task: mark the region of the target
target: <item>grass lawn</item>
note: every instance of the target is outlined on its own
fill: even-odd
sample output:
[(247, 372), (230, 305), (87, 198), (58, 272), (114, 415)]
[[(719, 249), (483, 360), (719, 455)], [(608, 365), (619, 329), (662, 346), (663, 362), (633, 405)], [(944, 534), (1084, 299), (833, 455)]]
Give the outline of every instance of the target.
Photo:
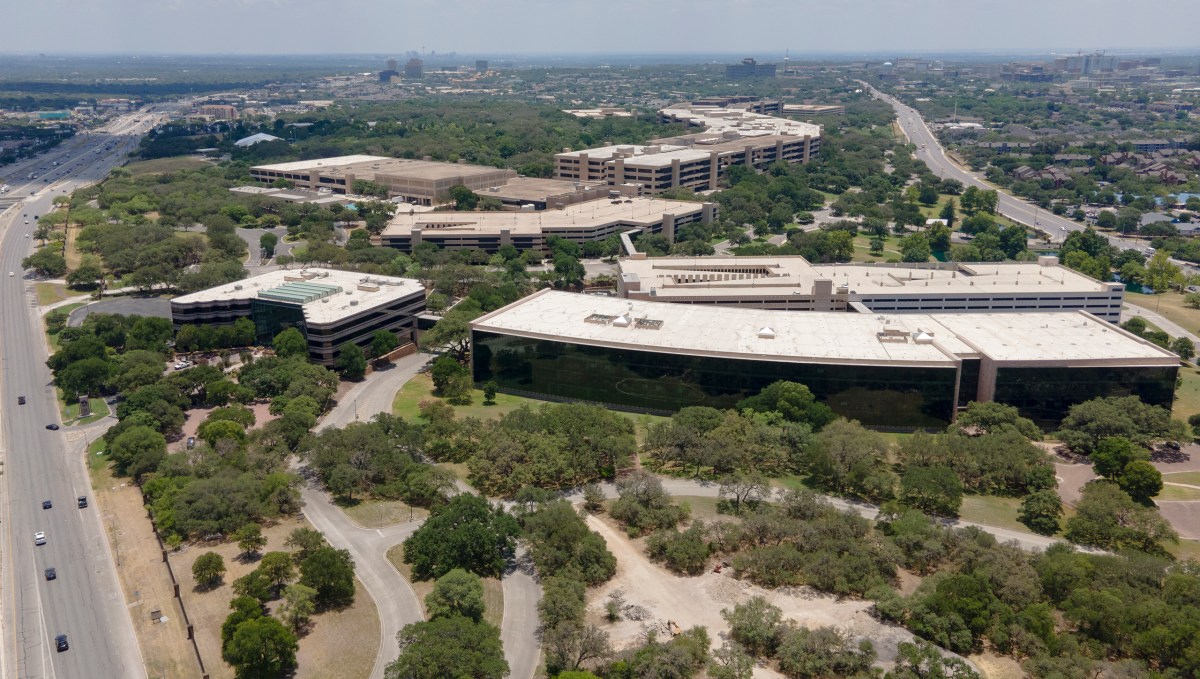
[[(453, 406), (458, 418), (473, 417), (485, 420), (496, 419), (524, 405), (534, 408), (553, 402), (506, 394), (497, 393), (495, 405), (483, 405), (483, 391), (475, 388), (472, 392), (472, 404), (465, 406)], [(419, 406), (421, 402), (440, 398), (432, 395), (433, 387), (432, 378), (426, 374), (418, 374), (408, 381), (397, 394), (393, 402), (393, 414), (407, 420), (415, 420), (420, 416)], [(639, 441), (642, 431), (650, 424), (668, 419), (664, 417), (653, 415), (613, 411), (632, 420), (638, 429)]]
[(901, 260), (901, 254), (899, 250), (899, 237), (890, 234), (885, 240), (884, 251), (882, 255), (873, 255), (870, 251), (871, 236), (860, 233), (854, 240), (854, 253), (851, 262), (865, 262), (870, 263), (885, 262), (890, 259)]
[(1189, 308), (1184, 302), (1184, 295), (1176, 292), (1169, 292), (1156, 295), (1148, 295), (1126, 291), (1125, 296), (1125, 302), (1157, 313), (1194, 334), (1200, 332), (1200, 309)]
[(422, 520), (428, 516), (428, 511), (423, 508), (410, 506), (400, 501), (382, 500), (370, 500), (362, 501), (355, 500), (337, 503), (350, 520), (362, 527), (371, 529), (384, 527), (413, 520)]
[(708, 522), (719, 519), (728, 519), (735, 518), (727, 514), (720, 514), (717, 509), (720, 498), (695, 496), (672, 496), (675, 504), (682, 505), (686, 504), (690, 508), (692, 519), (699, 519)]
[(61, 411), (64, 424), (78, 425), (87, 424), (101, 419), (109, 414), (109, 408), (103, 398), (93, 397), (89, 398), (90, 409), (92, 414), (83, 418), (79, 417), (80, 406), (77, 399), (70, 402), (65, 402), (61, 389), (56, 389), (62, 407)]
[(1172, 415), (1175, 419), (1186, 420), (1189, 416), (1200, 413), (1200, 371), (1193, 367), (1180, 367), (1179, 374), (1182, 383), (1175, 393), (1175, 398), (1172, 409)]
[(1175, 557), (1180, 560), (1190, 559), (1200, 561), (1200, 541), (1192, 540), (1181, 540), (1178, 545), (1166, 544), (1166, 550)]
[[(58, 350), (59, 346), (57, 333), (53, 334), (47, 333), (48, 343), (51, 354)], [(85, 305), (85, 303), (73, 303), (71, 304), (65, 305), (53, 311), (55, 311), (69, 315), (71, 311), (76, 309)]]
[(1168, 473), (1163, 475), (1163, 482), (1169, 482), (1200, 486), (1200, 471), (1194, 471), (1190, 472), (1180, 472)]
[(97, 439), (88, 446), (86, 462), (90, 472), (94, 475), (106, 468), (109, 460), (106, 450), (106, 442), (102, 439)]
[(65, 300), (74, 295), (74, 293), (69, 292), (64, 284), (45, 282), (36, 282), (35, 286), (38, 302), (40, 306), (47, 306)]
[(1200, 488), (1193, 488), (1180, 486), (1164, 485), (1162, 491), (1154, 499), (1158, 501), (1200, 501)]
[(972, 495), (965, 495), (959, 513), (961, 518), (967, 521), (1024, 532), (1033, 532), (1017, 520), (1018, 511), (1021, 503), (1020, 498)]
[(134, 175), (162, 173), (188, 169), (194, 169), (212, 165), (207, 161), (190, 157), (170, 157), (143, 161), (136, 161), (128, 164), (124, 167)]

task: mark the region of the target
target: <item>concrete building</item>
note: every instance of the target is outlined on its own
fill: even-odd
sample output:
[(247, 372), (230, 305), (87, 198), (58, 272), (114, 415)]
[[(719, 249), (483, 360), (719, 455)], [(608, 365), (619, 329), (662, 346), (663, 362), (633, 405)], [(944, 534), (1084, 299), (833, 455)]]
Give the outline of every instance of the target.
[(1056, 311), (1081, 310), (1113, 323), (1119, 323), (1124, 290), (1120, 283), (1100, 282), (1059, 264), (1056, 257), (1043, 257), (1037, 262), (892, 264), (839, 264), (813, 265), (800, 256), (670, 258), (624, 259), (619, 261), (618, 292), (621, 297), (638, 300), (799, 311), (855, 311), (863, 313), (932, 313)]
[(488, 69), (488, 60), (476, 60), (475, 65), (475, 71), (478, 73), (485, 73)]
[(754, 58), (744, 58), (740, 64), (733, 64), (725, 66), (725, 74), (728, 79), (742, 79), (758, 77), (775, 77), (776, 73), (776, 65), (772, 64), (758, 64)]
[(381, 184), (387, 188), (390, 198), (420, 205), (431, 205), (454, 185), (463, 185), (472, 190), (479, 190), (503, 185), (516, 176), (516, 171), (491, 167), (470, 165), (464, 162), (452, 163), (361, 155), (346, 156), (257, 166), (250, 168), (250, 174), (257, 182), (270, 183), (282, 178), (294, 182), (297, 188), (326, 189), (336, 193), (354, 193), (353, 185), (356, 180), (365, 180)]
[(839, 116), (845, 114), (845, 107), (841, 105), (803, 104), (784, 104), (781, 112), (785, 115), (835, 115)]
[(412, 58), (405, 64), (404, 71), (404, 77), (412, 79), (419, 79), (423, 77), (424, 67), (423, 60), (416, 58)]
[(424, 312), (426, 294), (423, 286), (415, 280), (326, 269), (311, 268), (302, 270), (280, 270), (174, 298), (171, 302), (172, 320), (176, 329), (185, 324), (228, 325), (245, 316), (254, 321), (258, 343), (269, 344), (278, 333), (289, 327), (297, 327), (307, 338), (310, 359), (323, 365), (332, 365), (342, 344), (350, 341), (366, 349), (377, 330), (388, 330), (396, 333), (402, 343), (415, 341), (416, 317)]
[(1024, 415), (1044, 425), (1059, 422), (1071, 405), (1100, 396), (1136, 395), (1149, 404), (1171, 408), (1179, 362), (1176, 355), (1084, 312), (920, 314), (809, 313), (643, 302), (543, 290), (471, 322), (473, 377), (478, 382), (494, 381), (502, 391), (554, 400), (594, 402), (618, 409), (667, 414), (691, 405), (728, 408), (779, 379), (802, 383), (835, 412), (873, 427), (897, 429), (944, 428), (970, 401), (996, 401), (1014, 406)]
[(555, 178), (583, 182), (601, 181), (611, 186), (634, 185), (643, 195), (654, 195), (672, 188), (685, 187), (697, 191), (714, 190), (729, 166), (741, 164), (762, 171), (778, 160), (791, 163), (807, 163), (816, 156), (820, 147), (820, 127), (815, 125), (756, 113), (738, 108), (725, 108), (684, 104), (663, 109), (659, 113), (660, 122), (686, 123), (690, 127), (703, 127), (703, 132), (656, 140), (646, 145), (613, 145), (577, 151), (565, 151), (555, 155)]
[(238, 112), (235, 106), (222, 104), (208, 104), (197, 107), (197, 115), (206, 116), (221, 120), (235, 120), (238, 116)]
[(492, 253), (508, 243), (520, 250), (547, 250), (546, 241), (552, 234), (577, 243), (604, 240), (612, 236), (635, 231), (642, 233), (660, 233), (673, 241), (676, 230), (682, 225), (695, 222), (708, 223), (716, 218), (717, 204), (686, 201), (671, 201), (647, 198), (605, 199), (569, 204), (563, 208), (536, 212), (403, 212), (395, 216), (379, 237), (380, 244), (409, 252), (420, 243), (432, 243), (450, 249), (479, 248)]

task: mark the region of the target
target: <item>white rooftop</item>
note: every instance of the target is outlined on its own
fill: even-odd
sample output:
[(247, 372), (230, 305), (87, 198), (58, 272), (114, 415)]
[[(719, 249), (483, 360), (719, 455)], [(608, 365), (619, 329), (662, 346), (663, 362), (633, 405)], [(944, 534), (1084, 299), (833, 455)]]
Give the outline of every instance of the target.
[(499, 211), (490, 212), (446, 212), (398, 213), (383, 232), (384, 236), (409, 234), (415, 227), (428, 232), (452, 234), (461, 233), (499, 233), (503, 228), (513, 233), (534, 233), (575, 229), (589, 229), (597, 226), (618, 222), (634, 227), (659, 224), (667, 213), (679, 217), (703, 210), (704, 203), (692, 201), (677, 201), (640, 197), (616, 200), (604, 198), (572, 204), (560, 209), (531, 212)]
[(636, 276), (643, 294), (654, 288), (657, 297), (725, 296), (734, 298), (748, 294), (812, 294), (814, 282), (819, 279), (831, 280), (835, 289), (844, 286), (856, 297), (887, 295), (973, 294), (1063, 292), (1097, 293), (1109, 290), (1111, 286), (1057, 264), (1047, 266), (1037, 262), (965, 263), (943, 268), (918, 268), (912, 265), (866, 264), (811, 264), (801, 256), (753, 256), (749, 257), (665, 257), (636, 260), (624, 258), (619, 262), (620, 273)]
[(995, 360), (1054, 364), (1147, 365), (1177, 365), (1179, 357), (1083, 312), (1055, 312), (988, 314), (862, 314), (842, 312), (795, 312), (626, 300), (544, 290), (473, 321), (474, 329), (516, 335), (646, 351), (789, 362), (926, 366), (953, 366), (957, 357), (989, 356)]
[(299, 287), (313, 288), (322, 286), (341, 289), (330, 294), (305, 302), (300, 302), (307, 321), (320, 324), (331, 323), (394, 301), (424, 288), (417, 280), (320, 268), (278, 270), (174, 298), (172, 304), (183, 304), (231, 299), (252, 299), (286, 286), (285, 291)]
[(257, 133), (238, 140), (233, 144), (238, 147), (247, 147), (262, 142), (277, 141), (281, 139), (281, 138), (265, 133)]
[(256, 170), (284, 172), (294, 172), (318, 168), (340, 167), (362, 163), (394, 161), (396, 159), (369, 155), (346, 155), (348, 156), (333, 157), (254, 166)]
[(680, 104), (661, 109), (661, 114), (686, 121), (693, 125), (703, 127), (707, 133), (718, 134), (730, 132), (742, 137), (773, 135), (800, 136), (810, 135), (814, 137), (820, 136), (821, 130), (818, 125), (733, 108)]

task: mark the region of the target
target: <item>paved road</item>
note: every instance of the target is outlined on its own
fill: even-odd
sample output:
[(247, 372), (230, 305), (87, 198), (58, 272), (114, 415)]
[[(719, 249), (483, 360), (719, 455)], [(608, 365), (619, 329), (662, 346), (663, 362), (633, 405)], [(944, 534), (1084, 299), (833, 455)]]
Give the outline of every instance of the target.
[(1196, 343), (1200, 343), (1200, 337), (1183, 327), (1161, 315), (1154, 310), (1134, 304), (1127, 299), (1121, 315), (1122, 322), (1126, 321), (1135, 316), (1144, 318), (1148, 322), (1156, 326), (1173, 337), (1186, 337)]
[[(382, 641), (371, 679), (382, 679), (385, 666), (399, 653), (394, 638), (403, 626), (423, 619), (423, 609), (409, 585), (390, 564), (386, 557), (387, 549), (407, 538), (421, 522), (400, 524), (376, 530), (364, 529), (349, 522), (342, 511), (332, 503), (328, 495), (315, 487), (302, 488), (305, 515), (338, 547), (350, 550), (360, 577), (379, 608)], [(510, 679), (532, 679), (538, 664), (540, 648), (538, 629), (537, 604), (541, 597), (541, 588), (527, 559), (522, 552), (501, 580), (505, 606), (501, 629), (501, 638), (510, 667)], [(330, 426), (342, 427), (356, 421), (364, 421), (381, 412), (390, 412), (395, 393), (433, 357), (422, 353), (400, 359), (388, 369), (376, 372), (346, 393), (317, 427), (318, 431)], [(460, 492), (475, 492), (461, 480), (458, 485)]]
[(149, 297), (128, 296), (97, 301), (75, 309), (69, 314), (67, 325), (71, 327), (80, 327), (87, 316), (94, 313), (107, 314), (136, 315), (171, 319), (170, 300), (163, 297)]
[[(1, 445), (4, 465), (0, 483), (0, 531), (3, 577), (0, 586), (3, 597), (0, 675), (18, 678), (146, 677), (146, 672), (95, 502), (86, 509), (77, 509), (74, 498), (90, 493), (81, 440), (68, 445), (69, 432), (50, 432), (43, 427), (58, 420), (57, 404), (46, 364), (47, 352), (39, 314), (35, 307), (32, 280), (26, 278), (19, 264), (31, 246), (23, 220), (49, 211), (52, 197), (100, 179), (136, 145), (138, 136), (150, 126), (147, 114), (115, 121), (106, 131), (85, 135), (52, 152), (61, 165), (50, 174), (51, 182), (6, 180), (14, 186), (10, 194), (26, 199), (0, 216), (0, 306), (4, 311), (0, 332), (0, 406), (3, 421)], [(56, 654), (53, 639), (59, 632), (69, 635), (70, 651)], [(37, 548), (33, 545), (33, 532), (46, 531), (48, 544)], [(59, 579), (46, 582), (43, 570), (55, 566)], [(54, 501), (53, 509), (40, 509), (44, 498)], [(27, 405), (17, 406), (17, 395), (26, 395)]]
[[(925, 162), (933, 173), (942, 178), (956, 179), (966, 186), (974, 186), (984, 189), (993, 190), (997, 188), (957, 164), (949, 158), (937, 138), (916, 109), (909, 107), (893, 97), (877, 90), (864, 82), (859, 81), (877, 98), (892, 106), (897, 115), (897, 121), (906, 137), (917, 146), (916, 157)], [(1024, 200), (998, 190), (998, 212), (1012, 220), (1048, 233), (1053, 241), (1062, 241), (1070, 232), (1086, 230), (1086, 225), (1056, 215)], [(1109, 243), (1123, 249), (1131, 248), (1140, 250), (1147, 246), (1143, 242), (1109, 236)]]

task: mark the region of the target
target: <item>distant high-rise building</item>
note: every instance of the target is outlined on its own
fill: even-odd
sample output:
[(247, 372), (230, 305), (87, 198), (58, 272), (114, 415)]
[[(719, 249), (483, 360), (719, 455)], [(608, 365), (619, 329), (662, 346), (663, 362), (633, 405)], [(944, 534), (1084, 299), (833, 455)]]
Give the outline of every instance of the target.
[(754, 58), (744, 58), (740, 64), (726, 65), (726, 77), (732, 79), (737, 79), (757, 77), (775, 77), (776, 73), (776, 65), (772, 64), (758, 64)]
[(396, 59), (392, 58), (387, 60), (387, 69), (379, 72), (378, 75), (379, 82), (390, 82), (393, 77), (399, 77), (398, 62)]
[(404, 76), (407, 78), (413, 78), (418, 79), (423, 77), (423, 61), (418, 58), (412, 58), (405, 64), (404, 71)]
[(476, 60), (475, 64), (475, 68), (476, 72), (481, 73), (488, 71), (488, 60)]

